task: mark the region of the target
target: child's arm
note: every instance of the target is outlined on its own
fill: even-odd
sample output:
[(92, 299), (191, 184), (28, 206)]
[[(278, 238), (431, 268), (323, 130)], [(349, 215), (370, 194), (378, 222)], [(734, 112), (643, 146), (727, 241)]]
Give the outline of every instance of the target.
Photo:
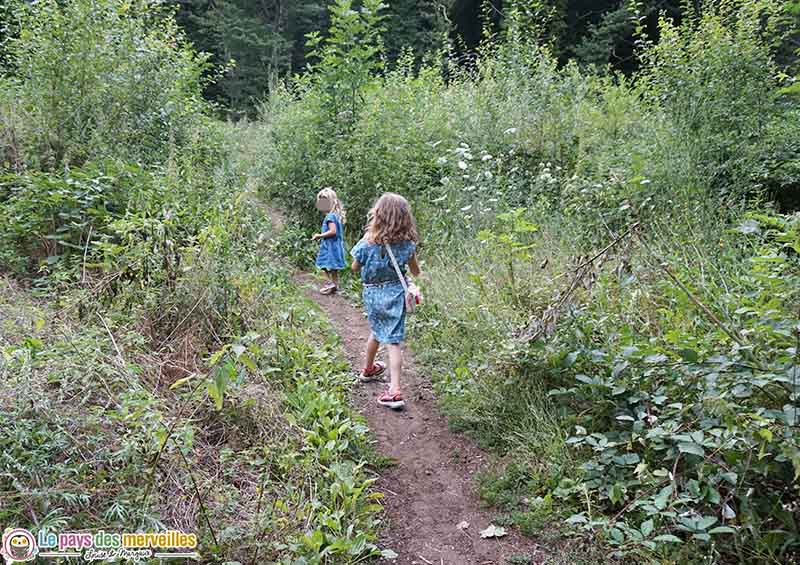
[(417, 259), (416, 254), (415, 254), (409, 259), (408, 264), (409, 268), (413, 276), (417, 277), (420, 276), (421, 272)]
[(312, 236), (312, 240), (315, 240), (325, 238), (334, 237), (337, 233), (336, 224), (330, 220), (328, 223), (328, 231), (321, 233), (316, 233)]
[(351, 265), (351, 267), (352, 271), (357, 273), (360, 272), (362, 266), (361, 265), (357, 259), (354, 259)]

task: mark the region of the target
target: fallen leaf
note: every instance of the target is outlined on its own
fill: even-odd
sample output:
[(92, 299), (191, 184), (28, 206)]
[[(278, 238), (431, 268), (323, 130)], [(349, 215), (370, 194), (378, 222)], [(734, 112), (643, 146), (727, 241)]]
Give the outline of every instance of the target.
[(397, 558), (398, 554), (392, 550), (390, 549), (384, 549), (381, 551), (381, 555), (384, 559), (388, 559), (392, 560)]
[(457, 523), (457, 528), (461, 530), (464, 530), (468, 528), (469, 527), (469, 523), (465, 521), (463, 521), (458, 524)]
[(481, 538), (496, 538), (503, 537), (507, 535), (506, 529), (491, 524), (490, 526), (480, 532)]

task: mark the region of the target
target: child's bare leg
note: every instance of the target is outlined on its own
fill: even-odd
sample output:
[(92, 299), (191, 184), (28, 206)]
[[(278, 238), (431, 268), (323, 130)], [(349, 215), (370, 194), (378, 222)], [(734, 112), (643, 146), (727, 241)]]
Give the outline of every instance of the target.
[(338, 287), (338, 271), (334, 270), (330, 270), (332, 271), (329, 271), (329, 277), (331, 281), (334, 285)]
[(365, 365), (365, 370), (369, 370), (373, 367), (378, 351), (380, 343), (375, 339), (374, 334), (371, 333), (368, 339), (366, 344)]
[(401, 377), (403, 356), (400, 344), (388, 344), (388, 349), (390, 361), (390, 372), (391, 382), (389, 390), (390, 395), (400, 392), (400, 381)]

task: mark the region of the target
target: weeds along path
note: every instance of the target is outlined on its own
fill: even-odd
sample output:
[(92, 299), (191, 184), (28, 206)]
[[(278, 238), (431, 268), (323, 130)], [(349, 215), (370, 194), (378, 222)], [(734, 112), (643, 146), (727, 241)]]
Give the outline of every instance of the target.
[[(383, 469), (377, 487), (385, 496), (385, 525), (381, 539), (382, 546), (394, 550), (400, 556), (393, 562), (401, 564), (450, 564), (454, 565), (501, 564), (515, 556), (526, 556), (534, 562), (541, 562), (545, 556), (543, 550), (533, 541), (511, 531), (503, 538), (483, 539), (479, 532), (491, 524), (492, 515), (482, 509), (473, 487), (473, 476), (485, 462), (486, 456), (465, 438), (450, 431), (444, 418), (437, 412), (428, 382), (416, 370), (412, 353), (405, 350), (403, 385), (407, 406), (404, 412), (392, 411), (378, 405), (375, 400), (384, 383), (357, 384), (352, 397), (355, 406), (366, 418), (382, 455), (394, 459), (396, 463)], [(361, 366), (363, 341), (370, 331), (365, 315), (340, 295), (324, 296), (315, 291), (321, 280), (308, 273), (297, 273), (294, 279), (308, 297), (317, 303), (329, 318), (342, 340), (345, 354), (355, 370)], [(463, 529), (457, 527), (464, 522), (470, 525)], [(281, 219), (275, 218), (277, 227)]]
[[(437, 412), (429, 385), (416, 371), (412, 354), (406, 348), (403, 378), (403, 387), (407, 403), (405, 411), (396, 412), (380, 406), (375, 401), (384, 383), (358, 384), (353, 394), (353, 403), (366, 418), (374, 436), (380, 453), (395, 460), (396, 464), (382, 470), (377, 486), (384, 495), (386, 526), (382, 534), (381, 544), (399, 554), (396, 564), (501, 564), (515, 555), (526, 555), (538, 562), (545, 556), (536, 543), (513, 532), (504, 538), (483, 539), (479, 532), (491, 524), (491, 514), (481, 509), (471, 479), (485, 461), (484, 454), (465, 438), (450, 431), (444, 418)], [(363, 344), (370, 330), (364, 315), (341, 295), (325, 296), (315, 291), (321, 282), (310, 274), (296, 274), (295, 279), (309, 298), (315, 301), (328, 316), (342, 339), (345, 354), (355, 370), (363, 365)], [(457, 526), (463, 522), (470, 524), (464, 530)]]

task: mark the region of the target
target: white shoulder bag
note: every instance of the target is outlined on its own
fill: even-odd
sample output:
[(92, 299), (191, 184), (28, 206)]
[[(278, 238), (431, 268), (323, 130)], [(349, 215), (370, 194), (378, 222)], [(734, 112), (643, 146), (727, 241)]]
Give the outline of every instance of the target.
[(395, 257), (389, 244), (386, 244), (386, 248), (388, 252), (390, 259), (403, 287), (406, 307), (406, 311), (410, 313), (414, 311), (417, 305), (421, 303), (421, 293), (414, 283), (408, 282), (400, 269)]

